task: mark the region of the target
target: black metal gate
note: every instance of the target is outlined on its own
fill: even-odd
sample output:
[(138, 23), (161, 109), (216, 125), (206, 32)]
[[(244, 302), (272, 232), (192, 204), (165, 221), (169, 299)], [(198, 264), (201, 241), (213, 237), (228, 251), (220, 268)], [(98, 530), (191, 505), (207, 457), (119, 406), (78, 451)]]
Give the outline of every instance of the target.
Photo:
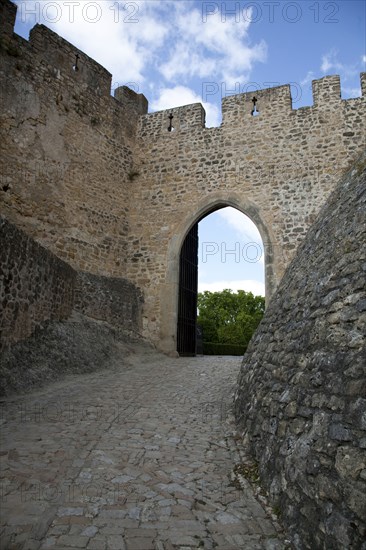
[(197, 308), (198, 274), (198, 223), (196, 223), (189, 232), (186, 237), (182, 246), (180, 257), (179, 292), (178, 317), (177, 342), (177, 350), (180, 355), (189, 356), (194, 356), (196, 353), (196, 330)]

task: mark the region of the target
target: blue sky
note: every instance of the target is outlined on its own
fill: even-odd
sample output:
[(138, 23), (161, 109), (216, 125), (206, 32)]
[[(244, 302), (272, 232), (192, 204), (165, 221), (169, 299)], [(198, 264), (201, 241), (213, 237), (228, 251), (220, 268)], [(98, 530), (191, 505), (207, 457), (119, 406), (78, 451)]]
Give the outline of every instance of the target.
[[(220, 105), (222, 96), (283, 84), (291, 83), (293, 108), (312, 104), (311, 80), (330, 74), (340, 74), (343, 98), (360, 96), (359, 72), (366, 70), (365, 29), (366, 25), (365, 2), (360, 0), (322, 1), (305, 0), (295, 1), (247, 1), (205, 2), (180, 0), (88, 1), (29, 1), (18, 0), (17, 33), (26, 38), (34, 23), (43, 23), (74, 44), (109, 70), (113, 76), (112, 88), (126, 84), (147, 97), (151, 111), (197, 102), (203, 103), (207, 116), (207, 126), (218, 126), (221, 120)], [(248, 241), (262, 244), (258, 233), (249, 220), (233, 209), (226, 209), (215, 213), (200, 223), (200, 289), (241, 288), (258, 293), (264, 293), (263, 258), (253, 261), (257, 250), (247, 248)], [(237, 248), (239, 243), (241, 261), (237, 261)], [(216, 243), (218, 247), (209, 246), (203, 243)]]

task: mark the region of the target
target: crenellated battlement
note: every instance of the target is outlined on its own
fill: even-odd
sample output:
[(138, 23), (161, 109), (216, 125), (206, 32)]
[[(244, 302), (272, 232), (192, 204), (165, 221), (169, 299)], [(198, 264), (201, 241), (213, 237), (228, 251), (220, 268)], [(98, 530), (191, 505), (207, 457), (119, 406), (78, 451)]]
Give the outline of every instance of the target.
[(15, 24), (17, 12), (17, 6), (13, 3), (8, 0), (0, 2), (0, 36), (2, 40), (6, 37), (10, 37), (13, 35)]
[[(255, 105), (259, 115), (263, 114), (266, 118), (274, 116), (287, 116), (296, 112), (300, 109), (293, 109), (290, 85), (281, 85), (281, 86), (259, 90), (231, 96), (222, 99), (222, 104), (223, 124), (228, 123), (235, 117), (241, 117), (252, 118), (253, 102), (254, 97), (256, 100)], [(325, 110), (341, 108), (342, 102), (353, 101), (355, 99), (345, 100), (341, 100), (341, 92), (340, 77), (336, 74), (312, 81), (313, 105), (305, 108), (309, 110), (309, 115), (313, 109)], [(362, 95), (365, 96), (366, 73), (361, 73), (360, 78), (362, 91)]]
[[(31, 30), (28, 43), (13, 33), (17, 8), (10, 0), (6, 0), (0, 4), (0, 34), (2, 41), (8, 44), (13, 38), (14, 42), (13, 49), (26, 47), (35, 67), (43, 64), (52, 67), (53, 76), (65, 90), (72, 90), (76, 87), (85, 87), (97, 97), (111, 97), (111, 88), (112, 76), (105, 68), (72, 44), (45, 26), (38, 24)], [(297, 109), (293, 109), (290, 85), (287, 84), (229, 96), (222, 99), (222, 127), (226, 129), (241, 126), (247, 130), (250, 125), (261, 125), (298, 114), (303, 118), (305, 116), (312, 117), (315, 111), (321, 112), (341, 110), (346, 102), (363, 102), (366, 95), (366, 73), (361, 73), (361, 82), (362, 98), (342, 100), (340, 78), (336, 74), (312, 81), (313, 106)], [(145, 115), (141, 122), (141, 135), (155, 137), (171, 130), (180, 133), (205, 128), (205, 111), (201, 103), (177, 107), (148, 114), (148, 102), (145, 96), (123, 86), (115, 90), (114, 97), (126, 110), (136, 115)]]
[(133, 110), (138, 112), (138, 114), (146, 114), (148, 110), (148, 102), (146, 98), (143, 94), (138, 94), (133, 90), (126, 86), (122, 86), (115, 89), (114, 96), (115, 99), (127, 107)]
[[(313, 100), (313, 105), (296, 109), (293, 109), (290, 85), (283, 85), (229, 96), (222, 99), (222, 128), (226, 129), (242, 127), (248, 129), (252, 124), (256, 129), (260, 125), (271, 124), (275, 121), (298, 115), (303, 120), (304, 116), (312, 119), (315, 113), (330, 111), (334, 115), (337, 111), (341, 112), (345, 105), (364, 104), (366, 93), (366, 73), (361, 73), (360, 77), (361, 81), (362, 97), (343, 100), (341, 96), (340, 76), (336, 75), (326, 76), (312, 82)], [(154, 137), (166, 134), (169, 126), (169, 116), (173, 115), (172, 123), (175, 131), (190, 131), (195, 128), (205, 128), (205, 111), (201, 103), (198, 103), (147, 114), (141, 121), (141, 135), (145, 136), (149, 134)]]
[[(83, 88), (87, 87), (88, 91), (98, 97), (111, 98), (111, 91), (112, 75), (101, 65), (75, 46), (44, 25), (38, 23), (30, 30), (29, 41), (23, 39), (14, 33), (14, 29), (17, 10), (17, 6), (9, 0), (4, 0), (0, 5), (0, 37), (3, 50), (19, 60), (17, 65), (21, 65), (22, 58), (32, 61), (27, 70), (32, 66), (35, 73), (39, 71), (41, 75), (45, 71), (45, 67), (51, 67), (52, 77), (67, 90), (71, 91), (75, 88)], [(147, 112), (147, 101), (143, 94), (137, 94), (131, 90), (127, 91), (124, 86), (115, 90), (115, 98), (133, 111), (142, 114)], [(49, 78), (50, 89), (52, 86), (52, 78)]]
[(253, 97), (255, 99), (255, 110), (259, 117), (266, 118), (273, 116), (288, 116), (292, 110), (292, 105), (291, 94), (289, 84), (276, 87), (258, 90), (254, 92), (248, 92), (226, 97), (222, 99), (222, 125), (232, 124), (245, 123), (246, 119), (250, 121), (256, 117), (251, 114), (254, 109)]
[(35, 55), (46, 60), (48, 64), (53, 65), (58, 75), (63, 72), (77, 84), (84, 83), (88, 86), (93, 89), (94, 93), (101, 96), (106, 95), (110, 95), (112, 76), (106, 69), (73, 45), (43, 25), (36, 24), (30, 33), (30, 47)]
[(312, 81), (312, 90), (314, 107), (322, 109), (328, 109), (340, 103), (341, 99), (341, 90), (340, 77), (337, 75), (333, 75), (331, 76), (326, 76), (320, 79)]
[(237, 121), (250, 117), (250, 119), (255, 118), (252, 115), (254, 108), (253, 98), (255, 98), (255, 112), (260, 116), (267, 117), (274, 113), (284, 116), (289, 114), (292, 108), (290, 87), (288, 84), (283, 86), (278, 86), (274, 88), (266, 88), (252, 92), (248, 92), (226, 97), (222, 99), (222, 120), (223, 124), (229, 123), (236, 118)]
[(174, 135), (177, 132), (188, 132), (200, 129), (205, 128), (205, 118), (206, 114), (201, 102), (188, 105), (182, 106), (147, 114), (141, 119), (141, 128), (140, 133), (141, 137), (148, 136)]

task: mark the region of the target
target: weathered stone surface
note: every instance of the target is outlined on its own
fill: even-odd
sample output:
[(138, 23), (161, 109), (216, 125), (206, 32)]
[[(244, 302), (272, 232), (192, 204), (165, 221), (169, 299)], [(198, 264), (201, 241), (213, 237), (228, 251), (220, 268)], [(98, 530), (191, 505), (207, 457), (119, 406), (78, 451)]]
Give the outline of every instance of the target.
[[(245, 438), (259, 462), (261, 478), (293, 534), (297, 548), (361, 548), (366, 534), (366, 490), (365, 475), (366, 459), (365, 438), (366, 322), (360, 314), (366, 295), (366, 228), (365, 223), (366, 201), (366, 154), (363, 154), (354, 167), (341, 181), (311, 228), (273, 298), (243, 360), (236, 397), (236, 415)], [(279, 429), (268, 429), (278, 421)], [(283, 362), (283, 355), (289, 356), (289, 362)]]
[(90, 317), (107, 322), (113, 326), (118, 328), (122, 333), (127, 333), (131, 336), (139, 335), (142, 327), (141, 317), (142, 303), (142, 297), (134, 285), (125, 279), (106, 277), (85, 273), (78, 273), (75, 284), (74, 303), (75, 309)]

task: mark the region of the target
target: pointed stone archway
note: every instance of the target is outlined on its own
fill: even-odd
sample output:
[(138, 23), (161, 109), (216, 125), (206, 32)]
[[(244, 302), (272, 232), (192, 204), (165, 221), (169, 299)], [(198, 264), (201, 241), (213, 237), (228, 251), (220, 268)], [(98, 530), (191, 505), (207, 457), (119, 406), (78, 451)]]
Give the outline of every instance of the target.
[[(186, 353), (182, 346), (182, 337), (180, 332), (182, 324), (179, 318), (180, 301), (183, 299), (180, 289), (181, 263), (182, 261), (181, 254), (185, 247), (186, 240), (192, 230), (203, 218), (220, 209), (230, 206), (240, 211), (254, 222), (260, 232), (264, 247), (265, 269), (265, 284), (266, 302), (268, 302), (278, 283), (274, 268), (279, 261), (279, 249), (274, 246), (272, 235), (267, 223), (262, 218), (260, 208), (253, 204), (249, 199), (232, 195), (225, 198), (221, 196), (212, 197), (203, 204), (198, 206), (195, 213), (187, 214), (186, 218), (180, 223), (169, 245), (167, 261), (166, 283), (162, 286), (161, 301), (161, 320), (162, 318), (160, 345), (162, 351), (175, 355)], [(187, 290), (192, 295), (197, 294), (198, 277), (192, 274), (188, 276), (195, 286)], [(194, 355), (195, 334), (186, 337), (191, 340), (190, 350), (187, 354)], [(192, 321), (193, 317), (191, 311), (190, 316), (190, 330), (195, 331), (195, 325)], [(190, 251), (191, 257), (194, 256), (194, 252)]]

